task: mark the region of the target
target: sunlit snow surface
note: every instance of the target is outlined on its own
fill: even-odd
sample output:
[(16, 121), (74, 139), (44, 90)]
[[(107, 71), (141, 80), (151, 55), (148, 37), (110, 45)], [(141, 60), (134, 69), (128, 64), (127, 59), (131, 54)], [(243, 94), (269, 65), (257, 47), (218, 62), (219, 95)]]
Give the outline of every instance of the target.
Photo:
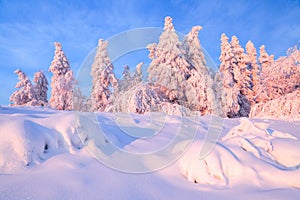
[[(211, 121), (210, 115), (196, 119), (188, 119), (190, 128), (183, 129), (183, 133), (191, 134), (192, 130), (196, 130), (194, 136), (180, 141), (172, 150), (189, 143), (182, 156), (162, 168), (153, 172), (136, 174), (121, 172), (116, 169), (112, 169), (97, 159), (88, 146), (93, 144), (93, 137), (87, 137), (82, 141), (83, 137), (77, 134), (73, 112), (60, 112), (49, 109), (35, 108), (20, 108), (0, 107), (0, 199), (185, 199), (189, 198), (194, 199), (298, 199), (300, 195), (300, 122), (289, 122), (261, 119), (225, 119), (220, 138), (212, 152), (202, 160), (199, 156)], [(176, 135), (176, 129), (182, 125), (182, 117), (168, 116), (156, 121), (157, 125), (152, 125), (148, 115), (131, 115), (132, 123), (128, 124), (127, 130), (122, 130), (114, 115), (110, 113), (97, 113), (96, 118), (105, 135), (105, 140), (121, 150), (130, 153), (144, 153), (155, 152), (161, 149), (172, 141)], [(138, 137), (140, 127), (156, 128), (161, 126), (152, 137)], [(113, 156), (117, 152), (103, 152), (107, 157)], [(144, 166), (152, 166), (149, 160), (143, 160)], [(166, 153), (160, 155), (162, 159), (169, 157)], [(144, 135), (149, 136), (153, 133), (145, 131)], [(137, 124), (139, 128), (133, 129)]]

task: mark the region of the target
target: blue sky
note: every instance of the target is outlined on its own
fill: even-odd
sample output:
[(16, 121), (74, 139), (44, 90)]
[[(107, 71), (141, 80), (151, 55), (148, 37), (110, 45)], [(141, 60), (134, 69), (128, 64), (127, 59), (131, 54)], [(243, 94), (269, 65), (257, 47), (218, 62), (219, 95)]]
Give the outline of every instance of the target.
[[(163, 27), (164, 16), (171, 16), (176, 30), (183, 33), (187, 33), (193, 25), (199, 25), (204, 26), (199, 36), (202, 44), (217, 64), (220, 51), (220, 35), (224, 32), (230, 37), (235, 34), (243, 47), (249, 39), (258, 47), (264, 43), (268, 52), (275, 55), (275, 59), (285, 54), (286, 50), (300, 40), (300, 1), (291, 0), (283, 1), (238, 0), (238, 1), (206, 0), (154, 0), (150, 1), (144, 0), (118, 0), (114, 1), (106, 0), (85, 1), (67, 0), (40, 1), (28, 0), (24, 1), (6, 0), (0, 0), (0, 84), (1, 88), (0, 97), (0, 104), (7, 105), (10, 94), (15, 90), (14, 86), (17, 81), (17, 76), (13, 74), (14, 69), (20, 68), (32, 78), (35, 71), (41, 70), (45, 71), (50, 81), (51, 74), (47, 71), (54, 54), (54, 41), (60, 41), (72, 67), (76, 73), (87, 54), (97, 45), (98, 38), (107, 39), (113, 35), (130, 29), (146, 27)], [(121, 66), (114, 66), (119, 70)]]

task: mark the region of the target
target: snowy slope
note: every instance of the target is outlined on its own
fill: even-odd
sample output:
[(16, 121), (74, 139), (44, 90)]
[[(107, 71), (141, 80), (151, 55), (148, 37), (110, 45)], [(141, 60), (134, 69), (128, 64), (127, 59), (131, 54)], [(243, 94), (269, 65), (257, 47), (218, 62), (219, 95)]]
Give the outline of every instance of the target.
[[(219, 140), (207, 157), (201, 153), (208, 141), (215, 138), (206, 134), (218, 119), (208, 116), (196, 118), (183, 118), (155, 113), (152, 119), (147, 115), (141, 115), (133, 114), (128, 117), (119, 114), (105, 113), (98, 113), (94, 116), (105, 136), (97, 138), (92, 126), (84, 127), (78, 125), (78, 117), (72, 112), (61, 112), (48, 109), (34, 108), (0, 107), (0, 199), (184, 199), (188, 198), (201, 199), (298, 199), (300, 192), (300, 144), (299, 140), (300, 122), (296, 121), (292, 123), (281, 121), (262, 119), (249, 119), (245, 118), (220, 120), (223, 124), (221, 134), (213, 136)], [(139, 155), (140, 160), (131, 160), (130, 156), (122, 159), (120, 152)], [(116, 163), (107, 161), (111, 158), (120, 158), (120, 166), (113, 170), (110, 166)], [(128, 173), (119, 171), (129, 171), (132, 169), (137, 170), (150, 169), (148, 173)], [(106, 144), (112, 144), (116, 149), (102, 148), (99, 142), (103, 140)], [(160, 151), (171, 144), (176, 137), (176, 143), (165, 151)], [(91, 131), (82, 134), (80, 127)], [(154, 155), (146, 159), (141, 159), (148, 154)], [(175, 154), (183, 148), (184, 154)]]

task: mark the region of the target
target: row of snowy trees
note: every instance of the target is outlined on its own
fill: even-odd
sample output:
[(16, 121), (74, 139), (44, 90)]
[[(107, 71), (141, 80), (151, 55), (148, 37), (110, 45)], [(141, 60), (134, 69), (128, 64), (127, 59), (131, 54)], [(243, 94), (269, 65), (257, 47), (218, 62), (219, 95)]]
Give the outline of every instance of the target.
[(221, 82), (217, 88), (217, 93), (219, 97), (222, 109), (223, 116), (232, 117), (248, 117), (251, 110), (257, 104), (263, 104), (269, 101), (276, 99), (293, 92), (299, 88), (300, 84), (300, 69), (299, 65), (300, 59), (300, 52), (297, 46), (288, 50), (288, 55), (280, 58), (274, 62), (274, 56), (267, 53), (264, 45), (261, 46), (259, 50), (259, 58), (254, 45), (250, 40), (246, 45), (246, 53), (240, 45), (236, 36), (232, 37), (230, 43), (228, 37), (224, 34), (221, 35), (221, 42), (220, 69), (216, 76), (216, 85)]
[(80, 91), (76, 86), (76, 80), (60, 43), (55, 43), (55, 54), (49, 69), (53, 74), (51, 82), (51, 97), (47, 103), (47, 88), (48, 84), (46, 78), (42, 72), (36, 73), (33, 86), (25, 74), (19, 70), (16, 71), (20, 80), (16, 87), (20, 89), (11, 95), (12, 105), (33, 105), (48, 106), (60, 110), (73, 110), (109, 112), (134, 112), (138, 113), (153, 112), (163, 112), (169, 114), (182, 114), (186, 115), (195, 114), (213, 114), (225, 117), (247, 117), (253, 108), (299, 89), (300, 72), (299, 68), (300, 58), (300, 50), (296, 48), (290, 49), (287, 56), (274, 61), (274, 56), (268, 54), (262, 44), (259, 50), (259, 57), (253, 44), (250, 40), (246, 45), (245, 50), (241, 46), (237, 37), (233, 36), (230, 41), (226, 34), (221, 35), (220, 67), (218, 72), (212, 73), (207, 65), (198, 36), (201, 26), (194, 26), (181, 42), (174, 28), (171, 17), (165, 17), (164, 30), (159, 39), (158, 43), (149, 44), (147, 47), (151, 61), (147, 71), (148, 80), (144, 80), (142, 70), (143, 62), (137, 65), (134, 73), (130, 73), (129, 66), (125, 65), (121, 78), (117, 79), (114, 73), (114, 67), (109, 57), (107, 49), (108, 42), (101, 39), (98, 42), (96, 53), (90, 72), (92, 85), (90, 96), (83, 98)]
[[(107, 42), (99, 39), (96, 55), (92, 66), (91, 75), (93, 78), (93, 83), (91, 95), (89, 100), (90, 104), (89, 111), (105, 111), (132, 112), (143, 113), (153, 111), (164, 112), (170, 114), (177, 114), (182, 112), (193, 111), (199, 112), (203, 115), (217, 111), (216, 106), (215, 95), (213, 89), (213, 81), (211, 73), (206, 64), (205, 58), (198, 37), (198, 33), (202, 27), (198, 26), (194, 27), (186, 36), (183, 42), (180, 42), (177, 33), (176, 33), (170, 17), (165, 17), (164, 31), (161, 35), (157, 44), (149, 44), (147, 47), (149, 51), (149, 57), (152, 61), (148, 69), (148, 81), (143, 83), (142, 67), (143, 63), (139, 63), (136, 68), (134, 74), (130, 74), (129, 67), (125, 65), (122, 78), (118, 81), (113, 72), (113, 65), (110, 60), (107, 53)], [(113, 94), (110, 89), (113, 88)]]
[(11, 101), (13, 106), (19, 105), (28, 106), (46, 106), (48, 103), (47, 96), (48, 86), (48, 82), (43, 72), (41, 71), (35, 73), (34, 76), (34, 80), (33, 78), (34, 86), (32, 83), (25, 73), (18, 69), (13, 72), (18, 75), (19, 82), (18, 82), (15, 87), (19, 89), (13, 93), (10, 97), (10, 103)]
[[(129, 67), (125, 66), (122, 78), (118, 81), (114, 78), (104, 84), (107, 89), (115, 85), (114, 93), (106, 96), (105, 102), (97, 101), (101, 105), (101, 109), (93, 108), (89, 111), (108, 111), (131, 112), (142, 113), (152, 111), (158, 111), (170, 114), (190, 114), (195, 112), (202, 115), (209, 114), (213, 114), (220, 115), (224, 117), (247, 117), (254, 105), (261, 103), (265, 103), (281, 96), (292, 92), (298, 88), (300, 75), (299, 67), (294, 64), (299, 62), (299, 51), (297, 48), (289, 51), (288, 56), (280, 58), (275, 62), (274, 56), (267, 53), (264, 44), (259, 49), (259, 57), (253, 43), (250, 40), (246, 45), (245, 50), (241, 46), (237, 37), (233, 36), (230, 41), (226, 35), (222, 33), (221, 40), (220, 70), (214, 74), (208, 68), (206, 62), (198, 37), (198, 33), (202, 28), (198, 26), (193, 27), (183, 40), (183, 42), (179, 41), (170, 17), (165, 17), (164, 31), (161, 35), (158, 43), (148, 45), (149, 57), (152, 61), (148, 69), (148, 81), (142, 83), (142, 74), (137, 72), (141, 65), (139, 64), (134, 74), (139, 74), (140, 79), (133, 81), (135, 78), (131, 76)], [(113, 73), (113, 66), (108, 57), (107, 53), (104, 53), (106, 62), (105, 68), (111, 69), (101, 78), (95, 78), (92, 74), (95, 80), (106, 79), (105, 76), (115, 77)], [(98, 50), (103, 49), (95, 56), (95, 63), (99, 62), (100, 54), (106, 51), (102, 43), (99, 43)], [(99, 86), (93, 85), (94, 90)], [(103, 82), (99, 87), (103, 88)], [(131, 84), (132, 80), (135, 84)]]
[(49, 101), (47, 97), (48, 87), (48, 82), (46, 77), (42, 71), (36, 72), (33, 80), (35, 84), (33, 86), (27, 75), (19, 69), (14, 72), (18, 75), (19, 82), (16, 85), (17, 90), (10, 97), (10, 101), (12, 106), (49, 106), (56, 109), (61, 110), (73, 110), (73, 104), (75, 89), (75, 84), (76, 82), (74, 78), (73, 71), (71, 70), (69, 62), (62, 49), (62, 45), (55, 41), (55, 54), (50, 66), (49, 71), (53, 73), (51, 84), (51, 95)]

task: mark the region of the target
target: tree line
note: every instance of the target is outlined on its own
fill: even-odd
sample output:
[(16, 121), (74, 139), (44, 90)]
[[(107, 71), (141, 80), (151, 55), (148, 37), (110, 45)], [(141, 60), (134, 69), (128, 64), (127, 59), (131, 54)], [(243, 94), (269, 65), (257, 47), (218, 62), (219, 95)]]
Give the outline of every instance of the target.
[(130, 73), (130, 68), (126, 64), (120, 80), (115, 76), (114, 68), (107, 51), (108, 42), (100, 38), (90, 73), (92, 85), (90, 96), (84, 97), (81, 93), (80, 88), (76, 86), (76, 81), (67, 58), (63, 51), (60, 43), (55, 42), (55, 55), (48, 70), (53, 74), (51, 81), (51, 97), (47, 99), (48, 82), (42, 71), (38, 72), (34, 75), (34, 85), (22, 70), (16, 70), (19, 80), (16, 86), (18, 90), (11, 95), (10, 100), (12, 106), (20, 105), (25, 106), (48, 106), (60, 110), (77, 110), (93, 112), (133, 112), (142, 114), (148, 112), (163, 112), (167, 114), (200, 115), (212, 114), (224, 117), (248, 117), (253, 107), (270, 101), (291, 93), (299, 89), (300, 71), (300, 52), (297, 46), (288, 50), (287, 56), (274, 60), (274, 56), (267, 53), (264, 44), (259, 49), (259, 57), (256, 49), (250, 40), (243, 49), (236, 36), (232, 36), (231, 42), (225, 34), (221, 34), (220, 57), (220, 64), (218, 72), (213, 72), (208, 66), (198, 36), (201, 26), (194, 26), (181, 42), (170, 17), (165, 17), (164, 30), (157, 43), (147, 45), (151, 62), (147, 70), (147, 78), (145, 82), (142, 70), (143, 63), (138, 63), (134, 73)]

